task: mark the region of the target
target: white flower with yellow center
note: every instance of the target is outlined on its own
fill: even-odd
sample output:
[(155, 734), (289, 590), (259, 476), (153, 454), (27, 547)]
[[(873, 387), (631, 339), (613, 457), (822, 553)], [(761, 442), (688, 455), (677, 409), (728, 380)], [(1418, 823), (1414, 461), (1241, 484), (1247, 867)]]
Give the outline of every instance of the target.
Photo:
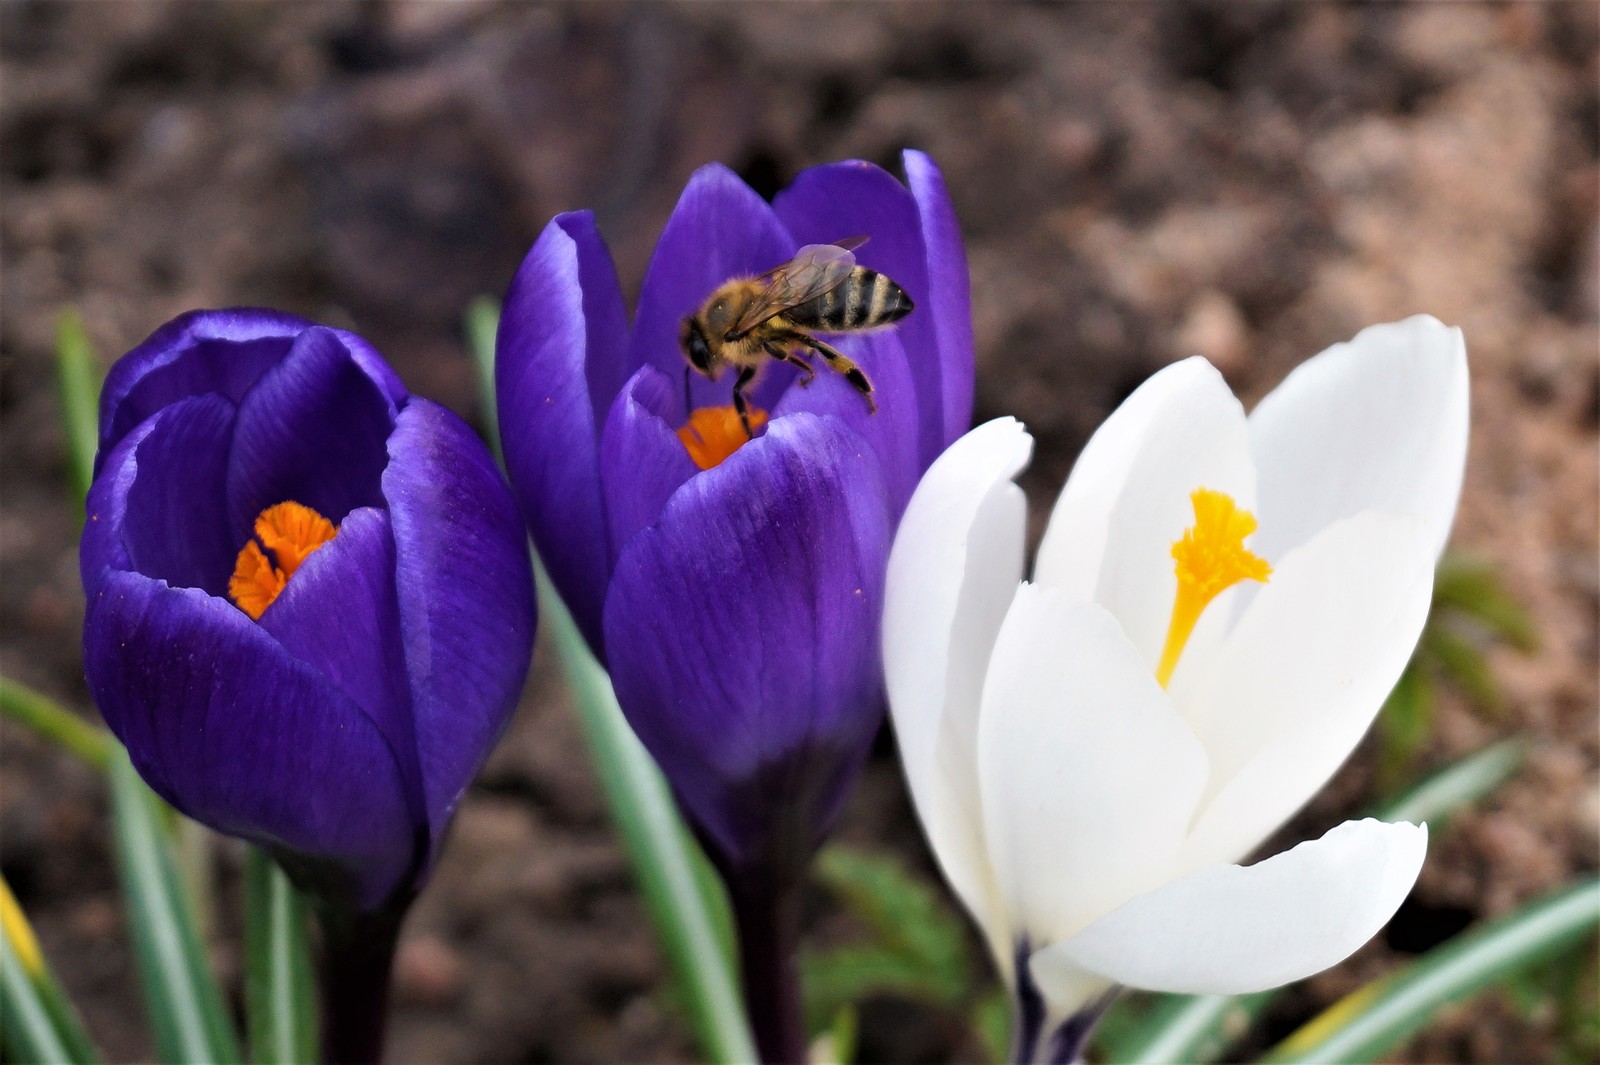
[(1111, 990), (1120, 985), (1172, 992), (1241, 994), (1281, 985), (1338, 963), (1381, 929), (1412, 887), (1425, 854), (1426, 827), (1362, 819), (1250, 866), (1237, 865), (1319, 790), (1363, 736), (1415, 647), (1430, 601), (1434, 566), (1452, 522), (1464, 464), (1468, 417), (1466, 354), (1460, 332), (1421, 316), (1370, 329), (1306, 362), (1247, 416), (1216, 370), (1200, 358), (1169, 366), (1141, 386), (1094, 435), (1071, 472), (1039, 550), (1033, 583), (1023, 581), (1025, 498), (1011, 480), (1029, 459), (1032, 438), (1011, 418), (989, 422), (960, 439), (925, 475), (903, 519), (889, 564), (884, 640), (890, 706), (913, 799), (938, 862), (985, 935), (1019, 1004), (1019, 1060), (1070, 1057)]

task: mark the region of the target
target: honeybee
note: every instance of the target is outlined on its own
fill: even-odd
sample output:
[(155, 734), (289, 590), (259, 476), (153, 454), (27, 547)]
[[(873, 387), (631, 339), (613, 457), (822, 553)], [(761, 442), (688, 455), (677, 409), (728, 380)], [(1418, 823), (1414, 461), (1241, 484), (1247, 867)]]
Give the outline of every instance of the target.
[(788, 362), (802, 370), (802, 387), (814, 379), (816, 370), (801, 352), (819, 354), (831, 370), (841, 374), (866, 400), (870, 413), (877, 411), (871, 382), (856, 363), (811, 333), (857, 333), (890, 325), (912, 312), (913, 303), (902, 287), (885, 275), (855, 264), (853, 250), (866, 242), (867, 237), (855, 237), (835, 242), (803, 246), (794, 258), (758, 276), (731, 279), (714, 290), (697, 312), (683, 320), (679, 342), (692, 368), (713, 381), (729, 366), (739, 370), (732, 391), (734, 405), (747, 436), (752, 436), (745, 391), (768, 361)]

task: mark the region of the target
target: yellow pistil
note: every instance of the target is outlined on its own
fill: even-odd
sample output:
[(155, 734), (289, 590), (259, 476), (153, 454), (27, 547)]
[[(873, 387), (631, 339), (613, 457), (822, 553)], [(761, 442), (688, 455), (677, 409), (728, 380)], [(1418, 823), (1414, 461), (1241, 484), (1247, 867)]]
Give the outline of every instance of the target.
[[(734, 407), (728, 406), (699, 408), (692, 411), (687, 422), (677, 430), (677, 435), (692, 459), (701, 470), (710, 469), (724, 461), (750, 439), (743, 426)], [(752, 406), (747, 413), (752, 431), (760, 429), (769, 418), (766, 412)]]
[(38, 978), (43, 970), (42, 954), (32, 929), (6, 882), (0, 877), (0, 929), (27, 976), (31, 978)]
[(294, 502), (283, 502), (262, 511), (253, 525), (254, 539), (247, 541), (237, 556), (235, 570), (229, 582), (229, 596), (251, 619), (258, 620), (286, 586), (288, 581), (308, 556), (334, 538), (338, 529), (315, 510)]
[(1238, 507), (1233, 498), (1224, 493), (1201, 487), (1190, 493), (1196, 520), (1172, 546), (1178, 586), (1168, 631), (1157, 672), (1157, 679), (1164, 688), (1169, 682), (1185, 646), (1201, 614), (1216, 596), (1241, 580), (1267, 581), (1272, 571), (1270, 564), (1244, 547), (1244, 539), (1256, 531), (1258, 524), (1254, 514)]

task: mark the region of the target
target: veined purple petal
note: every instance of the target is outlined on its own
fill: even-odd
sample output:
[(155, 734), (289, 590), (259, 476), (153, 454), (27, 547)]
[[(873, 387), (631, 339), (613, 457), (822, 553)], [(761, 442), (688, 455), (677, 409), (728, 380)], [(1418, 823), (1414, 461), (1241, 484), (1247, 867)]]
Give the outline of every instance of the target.
[(945, 404), (941, 440), (937, 453), (951, 444), (973, 423), (973, 388), (974, 364), (972, 283), (966, 272), (966, 247), (962, 242), (962, 229), (956, 220), (939, 166), (920, 152), (908, 149), (901, 154), (902, 165), (906, 166), (906, 183), (917, 203), (917, 213), (922, 219), (922, 237), (928, 256), (928, 314), (939, 342), (939, 389)]
[(423, 823), (421, 787), (395, 582), (395, 548), (387, 514), (376, 508), (358, 508), (345, 516), (334, 539), (309, 555), (292, 576), (275, 601), (262, 614), (258, 623), (293, 657), (311, 667), (359, 707), (384, 735), (399, 767), (414, 825)]
[(484, 445), (466, 424), (444, 407), (414, 398), (401, 413), (389, 445), (390, 463), (382, 478), (395, 543), (395, 579), (424, 799), (435, 855), (448, 819), (516, 707), (531, 657), (535, 619), (532, 576), (524, 528), (511, 494)]
[[(629, 365), (652, 365), (673, 380), (680, 380), (687, 364), (678, 343), (681, 320), (697, 311), (717, 287), (732, 278), (758, 275), (791, 259), (797, 247), (769, 205), (730, 170), (719, 164), (709, 164), (694, 172), (658, 242), (644, 280), (635, 319)], [(714, 383), (697, 374), (691, 374), (691, 394), (695, 407), (730, 404), (734, 372), (730, 371)], [(795, 374), (789, 366), (769, 366), (750, 394), (759, 406), (770, 410)]]
[(612, 397), (626, 376), (626, 321), (611, 259), (588, 212), (559, 216), (548, 225), (521, 265), (508, 291), (497, 338), (496, 373), (499, 418), (506, 465), (533, 538), (558, 589), (593, 648), (601, 647), (601, 611), (611, 564), (599, 471), (599, 431)]
[(651, 366), (642, 366), (621, 392), (606, 423), (601, 452), (601, 473), (609, 522), (613, 559), (637, 531), (655, 522), (673, 492), (698, 471), (675, 431), (673, 419), (682, 402), (671, 380)]
[(792, 387), (784, 394), (773, 413), (778, 416), (799, 412), (833, 416), (856, 431), (871, 447), (878, 458), (893, 514), (902, 512), (925, 468), (920, 456), (912, 370), (900, 337), (888, 331), (866, 335), (835, 338), (838, 349), (858, 363), (874, 385), (878, 408), (873, 414), (864, 397), (843, 377), (820, 365), (816, 378), (809, 387)]
[(240, 402), (227, 485), (227, 501), (232, 538), (242, 545), (262, 509), (290, 500), (314, 509), (336, 524), (355, 507), (383, 505), (378, 482), (387, 459), (384, 445), (394, 421), (389, 398), (355, 362), (336, 333), (317, 326), (300, 333), (287, 356), (261, 376)]
[[(232, 403), (214, 393), (186, 398), (167, 407), (150, 419), (150, 431), (138, 430), (138, 442), (125, 459), (133, 474), (114, 520), (128, 555), (127, 567), (179, 587), (196, 587), (215, 595), (225, 594), (241, 542), (234, 542), (224, 502), (224, 488), (235, 413)], [(99, 525), (98, 514), (90, 522)]]
[(908, 185), (917, 205), (926, 252), (929, 299), (925, 309), (937, 336), (940, 386), (943, 406), (941, 441), (935, 455), (965, 432), (971, 423), (974, 393), (975, 355), (971, 315), (970, 284), (966, 257), (958, 223), (939, 167), (923, 152), (908, 150), (901, 155)]
[(358, 906), (376, 906), (401, 883), (415, 860), (414, 827), (407, 810), (404, 785), (389, 745), (364, 712), (310, 667), (290, 657), (267, 632), (230, 603), (195, 589), (179, 589), (137, 573), (109, 571), (89, 590), (84, 637), (85, 672), (97, 706), (149, 784), (179, 810), (224, 832), (313, 856), (332, 858), (352, 871)]
[(938, 344), (918, 204), (908, 189), (882, 168), (859, 160), (809, 168), (775, 198), (773, 208), (798, 244), (827, 243), (858, 234), (871, 239), (854, 253), (858, 264), (885, 274), (903, 287), (917, 309), (892, 327), (913, 371), (901, 381), (878, 380), (886, 374), (867, 371), (877, 389), (876, 398), (881, 410), (894, 411), (901, 424), (896, 432), (912, 432), (917, 442), (918, 474), (945, 446)]
[(806, 859), (831, 825), (882, 716), (882, 687), (878, 627), (890, 522), (876, 458), (858, 435), (834, 420), (801, 414), (782, 418), (720, 465), (695, 476), (674, 494), (655, 525), (636, 534), (622, 551), (606, 607), (607, 649), (619, 702), (725, 868), (779, 865), (791, 871)]
[[(109, 371), (100, 402), (100, 451), (96, 467), (97, 473), (109, 449), (139, 423), (168, 404), (187, 396), (217, 393), (237, 404), (259, 377), (288, 351), (295, 337), (315, 323), (281, 312), (248, 307), (187, 313), (169, 321), (121, 359)], [(383, 390), (394, 407), (404, 402), (407, 395), (397, 376), (366, 342), (353, 334), (337, 330), (333, 333), (347, 346), (359, 365)]]

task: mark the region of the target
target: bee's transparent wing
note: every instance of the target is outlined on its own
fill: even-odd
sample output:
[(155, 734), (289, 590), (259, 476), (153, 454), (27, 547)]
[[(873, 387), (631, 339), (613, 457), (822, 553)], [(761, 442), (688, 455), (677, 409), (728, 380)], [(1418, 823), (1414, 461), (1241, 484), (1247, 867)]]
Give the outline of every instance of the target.
[(762, 296), (751, 304), (734, 324), (729, 334), (729, 339), (738, 339), (774, 316), (826, 293), (844, 282), (856, 264), (851, 250), (866, 242), (866, 237), (855, 237), (831, 244), (815, 244), (802, 247), (793, 259), (757, 278), (767, 286)]

